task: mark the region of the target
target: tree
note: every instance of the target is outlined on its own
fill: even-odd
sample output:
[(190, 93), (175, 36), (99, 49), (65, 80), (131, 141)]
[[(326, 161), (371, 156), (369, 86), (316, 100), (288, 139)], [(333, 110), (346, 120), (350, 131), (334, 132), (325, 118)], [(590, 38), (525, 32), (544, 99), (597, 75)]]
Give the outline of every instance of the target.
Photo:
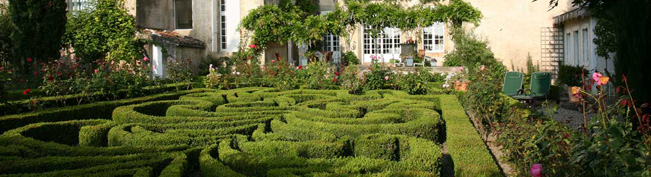
[(76, 15), (71, 16), (66, 35), (66, 44), (71, 45), (74, 49), (76, 54), (84, 61), (88, 63), (98, 59), (117, 60), (125, 60), (129, 61), (140, 56), (141, 43), (135, 37), (136, 27), (135, 18), (129, 14), (123, 7), (123, 0), (97, 0), (96, 9), (91, 12), (80, 12)]
[(67, 22), (66, 12), (67, 4), (65, 0), (9, 0), (9, 10), (11, 14), (11, 19), (15, 27), (11, 36), (14, 46), (13, 48), (19, 60), (22, 60), (29, 57), (35, 60), (44, 61), (53, 58), (59, 58), (60, 54), (59, 52), (62, 46), (62, 42), (61, 38), (65, 32), (65, 27)]
[(10, 55), (14, 52), (12, 50), (13, 42), (11, 38), (11, 34), (14, 28), (14, 26), (11, 20), (11, 18), (10, 14), (7, 10), (6, 6), (2, 4), (0, 4), (0, 24), (4, 24), (5, 25), (0, 25), (0, 62), (4, 62), (13, 57)]

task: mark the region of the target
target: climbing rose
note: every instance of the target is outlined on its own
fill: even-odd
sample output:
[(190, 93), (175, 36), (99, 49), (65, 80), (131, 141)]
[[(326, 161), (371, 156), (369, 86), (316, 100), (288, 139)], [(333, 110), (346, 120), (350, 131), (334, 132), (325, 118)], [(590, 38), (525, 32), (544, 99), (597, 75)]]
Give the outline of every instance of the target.
[(27, 88), (29, 89), (27, 89), (23, 91), (23, 95), (27, 95), (30, 91), (31, 93), (31, 89)]
[(531, 166), (530, 173), (531, 175), (535, 177), (541, 177), (542, 175), (542, 165), (540, 164), (534, 164)]
[(250, 48), (256, 49), (258, 47), (254, 44), (252, 44), (251, 43)]
[(388, 81), (389, 80), (389, 76), (385, 76), (385, 78), (384, 79)]
[(27, 62), (30, 63), (32, 62), (32, 58), (27, 58)]
[(149, 62), (149, 58), (145, 56), (143, 59), (145, 62)]
[(334, 77), (333, 82), (337, 82), (337, 78), (335, 78)]

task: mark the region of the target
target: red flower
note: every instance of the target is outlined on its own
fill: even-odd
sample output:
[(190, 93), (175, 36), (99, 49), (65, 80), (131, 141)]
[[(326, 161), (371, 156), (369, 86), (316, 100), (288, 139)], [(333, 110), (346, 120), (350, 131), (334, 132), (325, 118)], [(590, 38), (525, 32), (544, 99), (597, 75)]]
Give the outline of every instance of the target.
[(57, 72), (57, 76), (61, 76), (63, 74), (61, 72)]
[(96, 70), (95, 68), (94, 73), (97, 74), (98, 72), (97, 68)]
[(19, 81), (19, 82), (23, 82), (24, 81), (21, 77)]
[(335, 78), (334, 77), (333, 82), (337, 82), (337, 78)]
[(616, 93), (619, 94), (620, 92), (620, 87), (617, 87), (616, 89)]
[(631, 106), (631, 102), (627, 99), (623, 99), (620, 103), (621, 106), (629, 106), (630, 107)]
[(254, 44), (252, 44), (248, 47), (255, 49), (258, 47)]
[(3, 67), (0, 67), (0, 71), (3, 71)]
[(302, 66), (299, 65), (297, 68), (298, 70), (302, 69)]
[(31, 93), (31, 89), (27, 88), (29, 89), (27, 89), (23, 91), (23, 95), (27, 95), (30, 91)]
[(341, 74), (339, 72), (335, 72), (335, 75), (338, 76)]
[(27, 58), (27, 62), (30, 63), (32, 62), (32, 58)]
[(38, 71), (36, 71), (32, 74), (35, 76), (38, 76)]
[(564, 136), (564, 138), (569, 138), (570, 137), (569, 133), (565, 133)]
[(48, 76), (48, 80), (51, 81), (53, 80), (53, 76)]
[(73, 78), (73, 75), (71, 74), (70, 73), (69, 78)]

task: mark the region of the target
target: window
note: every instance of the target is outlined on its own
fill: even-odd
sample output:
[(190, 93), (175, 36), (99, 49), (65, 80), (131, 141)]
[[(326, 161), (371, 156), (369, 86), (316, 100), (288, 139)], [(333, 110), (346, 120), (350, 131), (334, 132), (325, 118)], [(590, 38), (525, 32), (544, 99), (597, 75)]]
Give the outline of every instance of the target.
[(225, 0), (221, 0), (220, 11), (220, 16), (221, 22), (220, 20), (221, 26), (221, 49), (224, 50), (227, 48), (226, 23), (226, 7)]
[[(324, 41), (324, 50), (327, 51), (340, 51), (340, 43), (339, 36), (331, 35), (333, 34), (323, 35)], [(321, 11), (321, 15), (325, 15), (331, 11)]]
[(565, 60), (565, 64), (572, 64), (570, 63), (568, 62), (572, 60), (569, 59), (570, 55), (570, 45), (571, 47), (570, 41), (571, 37), (571, 33), (566, 33), (565, 41), (564, 45), (564, 49), (565, 55), (564, 54)]
[(324, 46), (326, 51), (340, 51), (340, 47), (339, 36), (337, 36), (329, 34), (324, 36)]
[(192, 29), (192, 22), (193, 24), (192, 17), (192, 0), (175, 0), (175, 8), (176, 28), (179, 29)]
[(400, 49), (401, 33), (400, 29), (394, 28), (386, 28), (378, 34), (378, 38), (374, 39), (368, 31), (369, 27), (366, 27), (363, 36), (363, 54), (400, 54)]
[(445, 48), (444, 41), (445, 29), (445, 25), (441, 22), (437, 22), (433, 25), (425, 28), (423, 28), (423, 45), (424, 49), (428, 52), (443, 52)]
[(587, 62), (587, 60), (588, 62), (590, 57), (589, 54), (589, 35), (587, 27), (582, 30), (583, 44), (583, 60)]
[(579, 31), (577, 30), (572, 34), (574, 35), (573, 40), (574, 38), (573, 42), (574, 48), (573, 52), (574, 56), (574, 61), (576, 66), (579, 66), (580, 49), (579, 48)]
[(94, 4), (93, 6), (94, 0), (70, 0), (68, 6), (69, 4), (69, 11), (74, 13), (80, 11), (90, 11), (94, 10)]

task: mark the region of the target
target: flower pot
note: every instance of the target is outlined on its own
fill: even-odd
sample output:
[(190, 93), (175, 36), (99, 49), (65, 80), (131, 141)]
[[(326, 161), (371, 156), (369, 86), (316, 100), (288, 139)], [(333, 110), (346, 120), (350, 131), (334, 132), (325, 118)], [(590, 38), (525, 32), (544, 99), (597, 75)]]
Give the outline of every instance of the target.
[(456, 81), (455, 83), (454, 81), (454, 86), (455, 90), (460, 91), (467, 91), (467, 87), (468, 83), (466, 82), (460, 81)]
[(572, 86), (574, 87), (567, 87), (567, 91), (569, 99), (570, 102), (572, 103), (576, 103), (580, 102), (580, 98), (575, 97), (574, 94), (574, 90), (576, 89), (580, 89), (580, 87)]

